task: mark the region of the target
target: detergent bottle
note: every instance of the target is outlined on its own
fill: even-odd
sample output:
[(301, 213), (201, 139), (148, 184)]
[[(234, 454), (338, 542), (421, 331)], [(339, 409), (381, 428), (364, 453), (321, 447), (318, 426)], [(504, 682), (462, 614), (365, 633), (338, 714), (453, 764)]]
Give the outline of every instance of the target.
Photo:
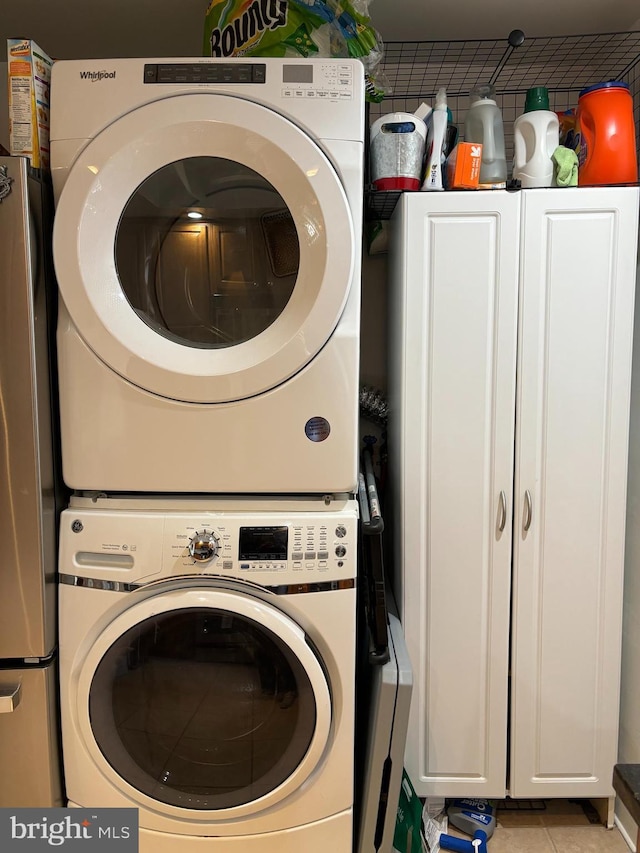
[(488, 840), (492, 836), (496, 825), (495, 808), (495, 802), (488, 800), (468, 798), (470, 799), (455, 799), (449, 803), (447, 810), (448, 819), (451, 824), (461, 831), (473, 836), (477, 830), (483, 830)]
[(464, 142), (483, 143), (479, 182), (479, 188), (486, 187), (496, 188), (506, 185), (507, 170), (505, 153), (504, 132), (501, 112), (496, 102), (493, 86), (483, 85), (473, 90), (471, 94), (471, 103), (466, 116), (464, 128)]
[(513, 178), (520, 180), (522, 188), (539, 187), (550, 187), (553, 183), (553, 165), (552, 156), (559, 144), (559, 122), (558, 115), (549, 109), (548, 91), (546, 87), (538, 86), (527, 90), (524, 113), (518, 117), (514, 123), (514, 159)]
[(633, 100), (627, 83), (620, 81), (608, 81), (588, 87), (580, 92), (577, 115), (578, 137), (578, 154), (579, 160), (578, 185), (594, 185), (636, 182), (638, 178)]

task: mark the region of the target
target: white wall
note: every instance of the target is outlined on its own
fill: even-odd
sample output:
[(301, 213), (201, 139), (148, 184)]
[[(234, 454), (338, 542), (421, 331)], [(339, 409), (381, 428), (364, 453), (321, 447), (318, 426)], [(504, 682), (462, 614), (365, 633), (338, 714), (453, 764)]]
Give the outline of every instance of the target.
[(519, 2), (512, 0), (485, 0), (481, 3), (470, 0), (459, 0), (449, 3), (437, 3), (433, 0), (372, 0), (369, 14), (385, 41), (422, 40), (473, 39), (487, 38), (506, 39), (512, 29), (521, 29), (528, 37), (626, 31), (635, 28), (630, 25), (638, 18), (638, 0), (542, 0)]

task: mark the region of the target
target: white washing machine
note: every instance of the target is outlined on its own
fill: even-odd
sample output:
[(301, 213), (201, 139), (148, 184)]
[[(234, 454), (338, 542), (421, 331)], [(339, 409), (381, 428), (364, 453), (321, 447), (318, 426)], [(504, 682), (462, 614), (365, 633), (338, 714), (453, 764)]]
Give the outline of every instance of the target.
[(364, 130), (364, 70), (358, 60), (127, 59), (56, 62), (51, 85), (51, 160), (55, 193), (54, 260), (61, 295), (58, 346), (63, 472), (68, 487), (81, 490), (230, 493), (313, 493), (354, 491), (357, 479), (359, 320)]
[(61, 519), (59, 608), (62, 742), (67, 796), (71, 807), (138, 807), (141, 853), (181, 853), (188, 850), (299, 853), (352, 853), (357, 508), (355, 502), (315, 499), (286, 502), (178, 500), (158, 499), (73, 498)]

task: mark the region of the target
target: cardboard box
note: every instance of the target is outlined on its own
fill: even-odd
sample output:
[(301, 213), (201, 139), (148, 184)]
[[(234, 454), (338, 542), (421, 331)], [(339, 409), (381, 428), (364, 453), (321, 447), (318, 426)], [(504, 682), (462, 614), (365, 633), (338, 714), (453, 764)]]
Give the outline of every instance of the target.
[(7, 40), (8, 74), (9, 138), (11, 155), (27, 156), (34, 168), (49, 169), (49, 126), (51, 58), (31, 39), (11, 38)]
[(478, 189), (482, 152), (482, 144), (478, 143), (459, 142), (448, 157), (446, 163), (447, 189)]

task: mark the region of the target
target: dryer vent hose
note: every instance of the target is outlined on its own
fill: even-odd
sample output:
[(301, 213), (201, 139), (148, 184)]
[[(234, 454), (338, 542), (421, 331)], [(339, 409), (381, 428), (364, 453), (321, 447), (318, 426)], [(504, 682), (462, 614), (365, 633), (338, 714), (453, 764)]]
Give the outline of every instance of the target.
[(368, 420), (381, 426), (386, 427), (388, 418), (388, 403), (381, 391), (367, 386), (361, 386), (360, 391), (359, 400), (360, 414)]

